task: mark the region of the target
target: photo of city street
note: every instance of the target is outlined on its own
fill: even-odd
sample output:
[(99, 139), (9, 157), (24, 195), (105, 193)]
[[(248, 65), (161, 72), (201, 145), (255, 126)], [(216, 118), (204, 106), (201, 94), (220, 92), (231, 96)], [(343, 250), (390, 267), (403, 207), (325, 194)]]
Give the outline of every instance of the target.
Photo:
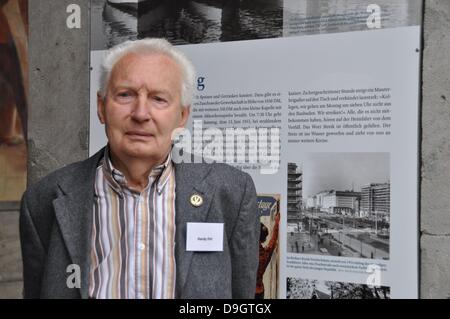
[(298, 163), (292, 162), (288, 163), (288, 201), (287, 252), (296, 253), (378, 259), (389, 260), (390, 216), (390, 186), (389, 153), (309, 153)]
[(289, 299), (390, 299), (390, 287), (382, 286), (379, 287), (353, 283), (339, 282), (316, 280), (312, 280), (297, 278), (287, 278), (287, 289), (286, 298)]

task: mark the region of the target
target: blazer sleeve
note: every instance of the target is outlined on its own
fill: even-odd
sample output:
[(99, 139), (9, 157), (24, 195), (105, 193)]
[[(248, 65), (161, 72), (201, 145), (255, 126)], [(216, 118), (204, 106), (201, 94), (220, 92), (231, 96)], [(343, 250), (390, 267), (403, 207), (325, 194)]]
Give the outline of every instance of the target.
[(259, 250), (259, 237), (260, 227), (257, 206), (257, 197), (255, 187), (250, 175), (246, 174), (247, 178), (236, 224), (233, 231), (231, 240), (232, 274), (232, 298), (254, 299), (255, 295)]
[(23, 272), (23, 298), (40, 298), (41, 283), (45, 254), (43, 246), (30, 211), (28, 198), (29, 196), (28, 192), (25, 192), (22, 198), (21, 205), (19, 222), (21, 247), (22, 252)]

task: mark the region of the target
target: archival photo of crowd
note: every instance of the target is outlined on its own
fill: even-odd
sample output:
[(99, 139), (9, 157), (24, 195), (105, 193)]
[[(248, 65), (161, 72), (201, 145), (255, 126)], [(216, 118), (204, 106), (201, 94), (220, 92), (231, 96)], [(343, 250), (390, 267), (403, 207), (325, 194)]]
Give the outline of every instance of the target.
[(260, 219), (260, 230), (259, 253), (259, 264), (257, 278), (257, 284), (255, 296), (258, 299), (274, 299), (278, 298), (279, 276), (280, 260), (279, 247), (280, 205), (280, 194), (258, 194), (257, 202)]
[(287, 252), (294, 253), (338, 256), (389, 260), (390, 222), (390, 176), (389, 153), (307, 153), (299, 163), (293, 161), (287, 164), (287, 190), (288, 196), (287, 215)]
[(390, 299), (390, 287), (382, 286), (372, 286), (361, 284), (316, 280), (287, 277), (287, 291), (286, 298), (289, 299)]
[(92, 32), (91, 44), (92, 50), (103, 50), (128, 39), (139, 39), (147, 37), (164, 37), (175, 45), (220, 42), (283, 37), (283, 0), (133, 0), (91, 0), (91, 24)]

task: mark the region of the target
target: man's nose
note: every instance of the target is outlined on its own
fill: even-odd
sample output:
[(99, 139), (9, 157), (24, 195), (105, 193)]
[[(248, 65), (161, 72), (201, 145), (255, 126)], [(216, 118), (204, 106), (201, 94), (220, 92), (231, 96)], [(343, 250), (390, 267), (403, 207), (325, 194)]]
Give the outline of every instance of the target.
[(132, 119), (139, 122), (143, 122), (147, 121), (151, 119), (150, 109), (150, 105), (146, 94), (140, 94), (133, 108), (131, 115)]

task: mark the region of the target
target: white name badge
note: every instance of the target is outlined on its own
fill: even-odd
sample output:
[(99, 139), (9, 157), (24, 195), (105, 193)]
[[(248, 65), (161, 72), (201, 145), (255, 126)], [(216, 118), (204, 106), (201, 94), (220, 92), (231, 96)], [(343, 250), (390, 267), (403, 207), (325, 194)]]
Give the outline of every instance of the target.
[(186, 251), (223, 251), (223, 235), (224, 223), (187, 223), (187, 236)]

